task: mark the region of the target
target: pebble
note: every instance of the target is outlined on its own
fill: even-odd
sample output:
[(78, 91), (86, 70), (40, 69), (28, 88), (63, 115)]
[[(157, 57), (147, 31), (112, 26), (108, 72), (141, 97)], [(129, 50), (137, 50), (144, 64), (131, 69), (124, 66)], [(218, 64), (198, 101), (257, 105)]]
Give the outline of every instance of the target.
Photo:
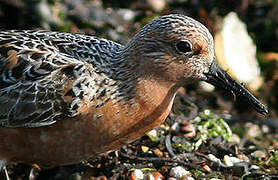
[(270, 132), (270, 130), (268, 126), (264, 125), (262, 125), (261, 130), (262, 128), (262, 132), (266, 134)]
[(159, 172), (153, 172), (153, 174), (156, 180), (159, 180), (164, 179), (164, 176)]
[(178, 122), (174, 122), (172, 126), (171, 125), (171, 130), (175, 131), (179, 131), (180, 127)]
[(146, 153), (147, 151), (148, 153), (149, 147), (142, 145), (141, 148), (142, 152)]
[(166, 0), (147, 0), (148, 4), (151, 6), (154, 11), (158, 12), (162, 11), (165, 7), (167, 3), (166, 4)]
[(153, 150), (153, 153), (158, 157), (163, 157), (163, 152), (157, 148)]
[(203, 90), (207, 92), (211, 92), (216, 88), (214, 86), (202, 81), (200, 82), (199, 83), (199, 87)]
[(207, 165), (206, 164), (202, 166), (203, 169), (208, 172), (211, 172), (211, 168)]
[(188, 171), (183, 168), (185, 167), (179, 166), (175, 166), (177, 167), (173, 167), (170, 171), (170, 174), (169, 175), (175, 178), (182, 178), (182, 177), (191, 175), (192, 174)]
[(223, 159), (225, 165), (229, 167), (234, 165), (230, 158), (230, 156), (226, 155), (225, 155)]
[(156, 130), (154, 129), (150, 131), (145, 134), (153, 141), (159, 140), (158, 139), (158, 134)]
[[(226, 167), (228, 166), (223, 163), (222, 162), (221, 160), (212, 154), (210, 154), (207, 156), (209, 160), (216, 163), (220, 166), (222, 167)], [(235, 163), (234, 164), (233, 160), (234, 162), (233, 157), (229, 157), (229, 159), (234, 165)]]
[(240, 154), (236, 155), (239, 156), (237, 157), (244, 161), (246, 162), (250, 162), (249, 158), (244, 154)]
[(267, 154), (266, 156), (266, 153), (260, 150), (255, 150), (257, 151), (254, 151), (251, 155), (256, 158), (266, 158)]
[(221, 160), (216, 157), (216, 156), (212, 154), (208, 154), (208, 158), (212, 161), (219, 164), (222, 164)]
[(255, 170), (259, 170), (261, 168), (259, 166), (255, 165), (251, 165), (250, 169)]
[(157, 172), (151, 172), (153, 173), (149, 173), (145, 176), (144, 180), (160, 180), (164, 179), (164, 177), (161, 173)]
[(127, 9), (121, 9), (116, 12), (126, 21), (133, 21), (135, 18), (136, 13), (134, 11)]
[(232, 134), (231, 141), (231, 142), (235, 142), (235, 143), (239, 144), (241, 139), (240, 138), (238, 135), (234, 134)]
[(254, 138), (262, 135), (260, 128), (257, 124), (249, 123), (246, 124), (247, 129), (247, 133), (245, 133), (249, 135), (249, 136)]
[(131, 173), (130, 178), (132, 180), (140, 180), (144, 178), (144, 174), (143, 174), (142, 170), (138, 169), (136, 169)]
[(229, 158), (233, 164), (236, 164), (239, 163), (244, 161), (236, 157), (229, 157)]

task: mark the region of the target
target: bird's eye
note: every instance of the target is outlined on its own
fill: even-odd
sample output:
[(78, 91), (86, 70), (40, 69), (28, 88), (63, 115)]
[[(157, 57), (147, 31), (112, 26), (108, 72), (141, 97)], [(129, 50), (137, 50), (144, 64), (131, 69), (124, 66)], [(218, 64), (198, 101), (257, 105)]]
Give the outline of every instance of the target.
[(177, 50), (183, 53), (187, 53), (192, 51), (192, 44), (189, 42), (185, 40), (181, 40), (183, 41), (178, 42), (176, 45)]

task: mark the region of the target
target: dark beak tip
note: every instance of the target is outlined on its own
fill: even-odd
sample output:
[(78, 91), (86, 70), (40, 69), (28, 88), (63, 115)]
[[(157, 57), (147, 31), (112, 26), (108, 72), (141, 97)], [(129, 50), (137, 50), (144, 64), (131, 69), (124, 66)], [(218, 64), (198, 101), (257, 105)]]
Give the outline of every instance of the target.
[(269, 112), (267, 107), (263, 105), (260, 113), (263, 115), (267, 115), (268, 113)]
[(267, 107), (260, 102), (256, 97), (245, 88), (243, 84), (237, 82), (225, 71), (218, 65), (216, 61), (214, 61), (211, 65), (209, 72), (205, 73), (204, 73), (206, 77), (205, 81), (213, 85), (224, 89), (238, 96), (248, 103), (253, 106), (256, 111), (264, 115), (265, 115), (269, 112), (268, 111)]

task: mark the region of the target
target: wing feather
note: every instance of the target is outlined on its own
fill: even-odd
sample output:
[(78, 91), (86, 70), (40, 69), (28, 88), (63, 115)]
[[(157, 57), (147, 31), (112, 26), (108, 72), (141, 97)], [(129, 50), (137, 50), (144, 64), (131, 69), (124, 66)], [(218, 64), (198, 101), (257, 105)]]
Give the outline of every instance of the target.
[(118, 81), (114, 80), (113, 75), (122, 72), (112, 73), (112, 70), (116, 70), (118, 65), (117, 59), (113, 58), (124, 47), (119, 44), (104, 39), (100, 39), (90, 36), (74, 34), (53, 32), (26, 30), (28, 31), (16, 30), (9, 31), (0, 31), (0, 125), (8, 127), (37, 127), (50, 125), (63, 118), (76, 116), (83, 102), (90, 102), (92, 106), (100, 107), (111, 98), (111, 95), (117, 92)]
[[(32, 127), (36, 127), (53, 124), (62, 117), (72, 117), (77, 113), (71, 107), (71, 101), (67, 101), (63, 98), (65, 86), (68, 86), (69, 82), (74, 80), (74, 67), (85, 64), (84, 63), (63, 54), (60, 54), (55, 47), (49, 48), (46, 46), (41, 46), (43, 42), (35, 42), (39, 38), (28, 39), (28, 33), (21, 36), (20, 33), (9, 32), (1, 32), (0, 35), (0, 114), (0, 125), (8, 127), (20, 127), (25, 126)], [(62, 70), (68, 69), (67, 74)]]

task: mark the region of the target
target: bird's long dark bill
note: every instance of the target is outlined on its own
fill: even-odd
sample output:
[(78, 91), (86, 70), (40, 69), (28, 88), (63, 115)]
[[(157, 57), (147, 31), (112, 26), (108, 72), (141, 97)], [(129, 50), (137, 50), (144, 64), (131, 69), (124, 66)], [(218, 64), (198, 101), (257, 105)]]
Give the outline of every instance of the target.
[(207, 78), (205, 81), (217, 87), (222, 88), (228, 91), (237, 95), (237, 96), (245, 101), (254, 107), (259, 113), (264, 114), (268, 113), (266, 106), (265, 106), (253, 95), (241, 84), (240, 84), (233, 79), (229, 74), (220, 67), (216, 61), (214, 61), (211, 66), (209, 72), (205, 74)]

